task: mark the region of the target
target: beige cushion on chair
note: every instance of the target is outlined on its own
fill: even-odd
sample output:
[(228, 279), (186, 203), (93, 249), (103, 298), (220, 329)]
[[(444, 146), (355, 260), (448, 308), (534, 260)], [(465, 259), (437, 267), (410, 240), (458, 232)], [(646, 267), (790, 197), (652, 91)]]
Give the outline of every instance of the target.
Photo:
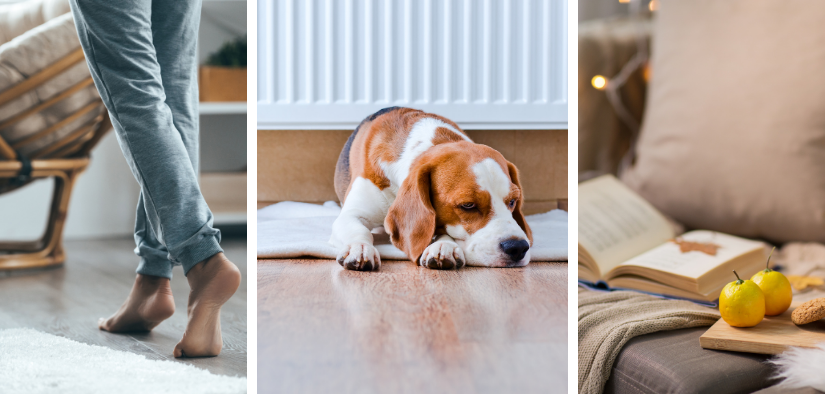
[[(74, 51), (79, 49), (80, 45), (71, 14), (64, 14), (30, 30), (8, 42), (0, 46), (0, 92), (8, 89)], [(0, 134), (11, 143), (19, 141), (64, 119), (95, 100), (99, 97), (94, 85), (90, 85), (45, 110), (30, 116), (20, 122), (0, 130)], [(81, 61), (61, 74), (0, 108), (0, 123), (5, 120), (58, 94), (90, 76), (89, 70), (85, 61)], [(57, 141), (74, 131), (100, 114), (102, 108), (87, 113), (45, 137), (25, 146), (20, 152), (28, 155)]]
[(654, 23), (652, 77), (636, 164), (623, 175), (623, 180), (662, 211), (688, 226), (777, 241), (825, 241), (825, 21), (825, 1), (734, 0), (728, 1), (693, 0), (689, 1), (662, 1)]
[(30, 0), (23, 2), (4, 5), (0, 6), (0, 44), (7, 42), (31, 29), (40, 25), (56, 17), (70, 12), (70, 9), (68, 0)]

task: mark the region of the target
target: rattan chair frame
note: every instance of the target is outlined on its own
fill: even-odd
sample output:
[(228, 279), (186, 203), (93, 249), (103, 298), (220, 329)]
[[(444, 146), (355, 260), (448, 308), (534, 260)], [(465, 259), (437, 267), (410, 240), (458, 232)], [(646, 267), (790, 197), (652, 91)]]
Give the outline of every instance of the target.
[[(28, 159), (31, 164), (31, 172), (23, 184), (37, 179), (54, 178), (55, 185), (45, 230), (40, 239), (24, 242), (0, 242), (0, 269), (19, 269), (54, 266), (64, 264), (63, 233), (72, 190), (78, 176), (88, 167), (90, 151), (112, 126), (104, 105), (98, 99), (58, 122), (19, 141), (7, 141), (0, 135), (0, 180), (18, 179)], [(54, 63), (16, 85), (0, 93), (0, 107), (35, 89), (79, 63), (85, 61), (82, 50), (78, 48)], [(89, 77), (45, 101), (10, 118), (0, 124), (0, 130), (48, 108), (61, 101), (69, 98), (75, 93), (92, 84), (93, 80)], [(82, 116), (96, 110), (101, 113), (92, 120), (82, 125), (62, 138), (23, 157), (18, 152), (27, 145), (46, 137)]]

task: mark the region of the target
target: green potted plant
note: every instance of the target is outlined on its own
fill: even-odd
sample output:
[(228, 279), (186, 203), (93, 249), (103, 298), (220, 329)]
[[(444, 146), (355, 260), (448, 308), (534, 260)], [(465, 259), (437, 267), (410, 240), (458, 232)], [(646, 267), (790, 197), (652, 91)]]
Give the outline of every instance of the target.
[(246, 37), (240, 37), (222, 45), (217, 51), (211, 54), (200, 68), (199, 79), (200, 102), (246, 101), (247, 73), (246, 63), (247, 55), (247, 48)]

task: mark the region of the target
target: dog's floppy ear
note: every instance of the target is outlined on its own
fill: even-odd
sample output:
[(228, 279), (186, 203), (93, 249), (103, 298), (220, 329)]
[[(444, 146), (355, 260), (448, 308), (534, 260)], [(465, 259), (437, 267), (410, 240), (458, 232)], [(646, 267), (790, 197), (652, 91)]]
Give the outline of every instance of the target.
[(430, 199), (431, 173), (431, 166), (425, 164), (413, 165), (409, 174), (402, 184), (395, 200), (390, 207), (383, 226), (390, 235), (392, 243), (407, 254), (412, 262), (417, 262), (419, 257), (430, 243), (435, 233), (436, 215)]
[(521, 189), (520, 196), (513, 211), (513, 216), (518, 225), (524, 230), (532, 246), (533, 239), (531, 231), (526, 221), (522, 212), (522, 208), (524, 199), (524, 191), (520, 184), (518, 172), (517, 168), (513, 164), (508, 161), (507, 163), (509, 175), (512, 182)]

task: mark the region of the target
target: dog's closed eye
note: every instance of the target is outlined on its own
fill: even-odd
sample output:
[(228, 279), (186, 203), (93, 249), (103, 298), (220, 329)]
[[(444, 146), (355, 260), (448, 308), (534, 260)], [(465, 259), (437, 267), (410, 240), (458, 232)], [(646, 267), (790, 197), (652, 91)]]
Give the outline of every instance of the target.
[(460, 205), (460, 209), (461, 208), (465, 210), (472, 210), (476, 208), (476, 204), (471, 202), (467, 202)]

